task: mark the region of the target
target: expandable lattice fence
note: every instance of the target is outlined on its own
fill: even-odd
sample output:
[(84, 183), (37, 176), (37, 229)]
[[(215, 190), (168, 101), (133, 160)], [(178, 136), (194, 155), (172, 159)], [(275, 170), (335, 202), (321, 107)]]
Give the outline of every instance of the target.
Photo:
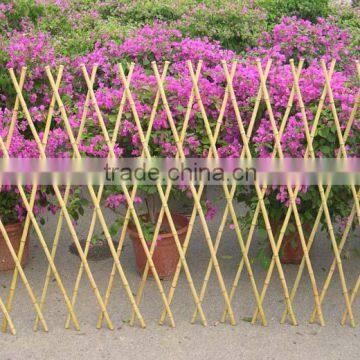
[[(348, 318), (351, 326), (356, 326), (352, 307), (360, 287), (360, 274), (351, 293), (344, 273), (341, 254), (354, 221), (360, 222), (359, 189), (354, 185), (350, 186), (353, 199), (353, 205), (341, 238), (337, 242), (327, 200), (331, 191), (331, 186), (317, 185), (322, 203), (313, 222), (311, 234), (306, 240), (300, 218), (296, 199), (300, 190), (299, 186), (286, 185), (290, 202), (277, 240), (270, 221), (266, 201), (266, 186), (260, 186), (255, 180), (254, 184), (258, 200), (249, 231), (245, 237), (234, 206), (235, 185), (222, 184), (226, 205), (216, 237), (211, 234), (201, 203), (205, 183), (196, 186), (190, 181), (189, 186), (194, 203), (184, 244), (180, 242), (168, 203), (173, 184), (169, 181), (165, 188), (159, 184), (155, 185), (162, 204), (151, 245), (147, 244), (134, 202), (139, 187), (136, 183), (130, 187), (121, 183), (121, 189), (126, 198), (127, 210), (116, 249), (101, 204), (104, 186), (100, 185), (96, 192), (92, 185), (87, 186), (94, 207), (84, 249), (80, 246), (79, 236), (69, 213), (68, 204), (71, 185), (67, 185), (64, 193), (57, 184), (52, 186), (58, 203), (61, 208), (54, 239), (46, 239), (33, 210), (38, 184), (34, 183), (29, 197), (21, 184), (17, 186), (27, 212), (19, 252), (15, 252), (4, 225), (0, 219), (0, 230), (16, 264), (9, 292), (5, 301), (5, 291), (1, 290), (0, 307), (3, 315), (2, 331), (16, 332), (11, 314), (19, 276), (24, 285), (36, 313), (35, 330), (40, 324), (46, 332), (48, 328), (43, 308), (47, 298), (51, 276), (55, 278), (68, 310), (67, 329), (72, 324), (78, 330), (80, 325), (75, 308), (81, 280), (85, 272), (98, 303), (99, 309), (98, 329), (105, 323), (110, 330), (114, 328), (108, 309), (112, 288), (118, 274), (132, 308), (131, 325), (137, 318), (142, 328), (147, 325), (139, 308), (150, 269), (154, 277), (163, 305), (163, 311), (159, 320), (162, 325), (168, 317), (171, 326), (175, 327), (175, 317), (171, 307), (181, 271), (183, 270), (194, 301), (194, 311), (191, 321), (195, 322), (199, 315), (202, 325), (207, 325), (207, 319), (202, 305), (211, 273), (215, 271), (224, 305), (221, 321), (225, 322), (228, 317), (231, 324), (237, 323), (232, 303), (244, 268), (248, 275), (256, 305), (252, 319), (254, 325), (259, 319), (263, 325), (267, 325), (266, 312), (263, 304), (275, 267), (278, 271), (286, 307), (280, 322), (285, 323), (288, 315), (293, 326), (298, 323), (293, 304), (304, 270), (308, 271), (315, 305), (311, 317), (311, 323), (318, 319), (321, 325), (325, 324), (322, 305), (336, 268), (340, 277), (345, 309), (341, 321), (343, 325)], [(151, 65), (157, 84), (156, 95), (147, 129), (143, 130), (131, 87), (134, 63), (125, 71), (122, 65), (118, 64), (118, 72), (124, 89), (111, 138), (94, 91), (97, 67), (93, 68), (90, 75), (84, 65), (80, 67), (87, 85), (87, 94), (78, 134), (74, 134), (60, 93), (63, 69), (60, 65), (55, 79), (50, 68), (46, 66), (46, 73), (53, 92), (48, 112), (44, 134), (40, 137), (25, 100), (23, 88), (27, 70), (23, 68), (18, 79), (12, 68), (9, 73), (17, 94), (12, 119), (6, 139), (0, 138), (0, 145), (4, 158), (9, 158), (8, 152), (13, 132), (20, 110), (25, 118), (42, 158), (46, 158), (46, 148), (54, 112), (59, 111), (71, 144), (74, 158), (81, 158), (79, 142), (86, 127), (87, 113), (91, 105), (94, 109), (108, 149), (108, 158), (116, 158), (114, 148), (122, 120), (125, 106), (130, 106), (142, 146), (142, 156), (148, 159), (152, 158), (149, 143), (159, 103), (163, 105), (177, 150), (176, 158), (185, 159), (183, 142), (187, 133), (191, 111), (195, 103), (201, 116), (205, 130), (204, 137), (209, 143), (208, 159), (219, 159), (217, 143), (226, 107), (230, 104), (233, 108), (243, 147), (240, 158), (252, 159), (251, 139), (260, 105), (265, 104), (275, 142), (272, 157), (284, 158), (281, 141), (295, 98), (299, 104), (307, 145), (304, 158), (315, 158), (313, 143), (325, 101), (329, 98), (329, 104), (336, 128), (336, 132), (340, 148), (338, 158), (348, 158), (346, 143), (357, 115), (359, 96), (359, 91), (345, 129), (341, 128), (331, 85), (331, 80), (335, 66), (334, 60), (328, 69), (323, 61), (321, 65), (325, 80), (315, 116), (310, 127), (299, 83), (304, 60), (300, 61), (297, 67), (290, 61), (293, 83), (288, 102), (279, 129), (275, 119), (267, 85), (267, 80), (272, 62), (268, 61), (264, 70), (259, 59), (257, 65), (260, 82), (250, 121), (246, 128), (240, 112), (233, 84), (234, 75), (238, 66), (235, 61), (230, 67), (224, 62), (220, 63), (226, 79), (226, 89), (214, 131), (211, 127), (203, 100), (205, 96), (199, 85), (202, 68), (202, 61), (195, 70), (191, 62), (187, 63), (192, 82), (192, 88), (181, 130), (176, 126), (166, 93), (165, 84), (169, 64), (165, 63), (161, 74), (156, 63)], [(168, 294), (164, 289), (152, 260), (163, 217), (167, 218), (180, 258)], [(91, 240), (98, 220), (113, 256), (113, 264), (105, 294), (100, 293), (87, 258)], [(121, 254), (130, 220), (134, 223), (147, 258), (147, 263), (136, 292), (130, 287), (121, 258)], [(32, 226), (48, 261), (48, 268), (41, 296), (35, 293), (21, 264), (30, 226)], [(57, 249), (64, 223), (68, 227), (81, 260), (72, 294), (65, 286), (55, 263)], [(294, 285), (290, 290), (279, 255), (281, 245), (292, 214), (295, 220), (304, 255), (300, 265)], [(318, 286), (309, 254), (323, 215), (325, 218), (334, 256), (333, 261), (322, 289)], [(230, 289), (226, 286), (217, 255), (225, 224), (231, 218), (242, 257)], [(186, 256), (196, 220), (200, 222), (210, 254), (210, 258), (201, 288), (196, 290), (188, 264)], [(263, 286), (259, 287), (253, 274), (253, 266), (248, 254), (260, 215), (264, 221), (272, 253), (272, 257)], [(357, 73), (360, 78), (360, 67), (357, 63)]]

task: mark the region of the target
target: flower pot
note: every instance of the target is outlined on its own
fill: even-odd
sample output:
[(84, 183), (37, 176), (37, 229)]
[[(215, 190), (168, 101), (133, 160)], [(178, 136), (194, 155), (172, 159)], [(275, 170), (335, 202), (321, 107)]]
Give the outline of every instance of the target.
[[(7, 271), (15, 269), (15, 263), (8, 248), (4, 238), (0, 231), (0, 271)], [(23, 231), (23, 223), (15, 223), (13, 224), (5, 225), (6, 230), (9, 238), (16, 254), (18, 254), (19, 249), (22, 235)], [(29, 241), (26, 241), (25, 247), (21, 263), (23, 267), (28, 263), (29, 255)]]
[[(281, 263), (286, 264), (300, 264), (304, 255), (299, 234), (294, 223), (295, 228), (296, 228), (295, 232), (291, 232), (284, 235), (281, 246), (279, 254)], [(280, 228), (281, 230), (282, 223), (274, 223), (273, 226), (274, 234), (276, 234), (275, 240), (277, 241), (279, 236)], [(309, 224), (303, 224), (302, 226), (305, 238), (307, 242), (308, 234), (310, 233), (311, 227)]]
[[(153, 256), (153, 261), (160, 279), (166, 279), (171, 277), (175, 272), (177, 264), (179, 260), (179, 255), (174, 238), (171, 232), (167, 230), (159, 232), (161, 237), (157, 242)], [(138, 233), (134, 224), (130, 223), (128, 229), (128, 233), (132, 241), (136, 262), (137, 270), (141, 275), (145, 268), (147, 258), (139, 237)], [(176, 228), (180, 243), (183, 244), (187, 232), (189, 221), (185, 216), (178, 214), (173, 214), (172, 217)], [(169, 228), (168, 222), (165, 214), (164, 216), (162, 228)], [(149, 270), (149, 276), (153, 276), (151, 270)], [(150, 250), (151, 244), (147, 244)]]

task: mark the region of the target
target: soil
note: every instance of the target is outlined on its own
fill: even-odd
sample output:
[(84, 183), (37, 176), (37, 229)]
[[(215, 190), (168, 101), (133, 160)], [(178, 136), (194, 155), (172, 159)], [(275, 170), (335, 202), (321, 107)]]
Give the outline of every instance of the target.
[[(167, 214), (164, 214), (160, 228), (159, 234), (170, 234), (172, 233), (170, 225), (168, 222), (166, 215)], [(174, 218), (173, 220), (174, 224), (177, 231), (181, 229), (182, 228), (182, 224), (179, 224), (174, 221)], [(142, 221), (145, 222), (149, 223), (148, 217), (146, 215), (142, 215), (140, 216)], [(131, 227), (135, 229), (136, 229), (135, 223), (131, 222)], [(157, 217), (154, 224), (153, 225), (155, 229), (155, 225), (156, 227), (158, 217)]]
[[(107, 259), (112, 257), (112, 255), (110, 249), (106, 240), (100, 240), (102, 241), (98, 241), (94, 244), (90, 243), (89, 253), (88, 254), (87, 259), (91, 261), (99, 261)], [(79, 256), (76, 246), (73, 242), (69, 247), (69, 252), (77, 256)], [(85, 249), (85, 240), (80, 240), (80, 243), (83, 250)], [(116, 248), (117, 250), (118, 242), (114, 241), (115, 250)]]

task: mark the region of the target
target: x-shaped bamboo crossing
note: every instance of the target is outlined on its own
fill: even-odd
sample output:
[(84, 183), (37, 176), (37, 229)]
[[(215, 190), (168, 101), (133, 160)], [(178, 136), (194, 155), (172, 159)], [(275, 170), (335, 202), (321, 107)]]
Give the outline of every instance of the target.
[[(290, 203), (278, 237), (275, 239), (265, 202), (267, 186), (261, 186), (255, 179), (254, 184), (258, 201), (247, 236), (244, 239), (233, 202), (237, 185), (233, 182), (230, 187), (224, 180), (222, 186), (226, 204), (215, 239), (210, 232), (201, 203), (205, 182), (201, 181), (197, 188), (191, 180), (188, 184), (194, 203), (184, 243), (180, 242), (168, 203), (173, 184), (169, 180), (164, 190), (160, 183), (155, 184), (162, 205), (156, 222), (153, 239), (148, 247), (134, 203), (138, 190), (138, 183), (131, 184), (131, 188), (120, 182), (122, 192), (125, 196), (127, 209), (118, 244), (116, 249), (100, 204), (105, 186), (101, 184), (96, 192), (92, 185), (86, 185), (94, 207), (83, 250), (80, 244), (79, 238), (67, 208), (72, 184), (67, 184), (63, 192), (57, 185), (51, 185), (61, 209), (50, 250), (34, 213), (34, 207), (38, 184), (34, 181), (29, 198), (22, 185), (17, 186), (27, 213), (19, 250), (16, 254), (3, 224), (0, 219), (0, 230), (16, 265), (6, 303), (0, 298), (0, 309), (4, 316), (2, 326), (4, 332), (8, 327), (14, 335), (16, 330), (10, 317), (19, 275), (34, 306), (36, 315), (34, 330), (41, 324), (44, 330), (48, 330), (43, 313), (52, 274), (63, 297), (68, 313), (65, 326), (69, 329), (71, 322), (78, 331), (80, 327), (75, 311), (75, 307), (83, 274), (86, 273), (100, 309), (97, 327), (101, 328), (104, 318), (109, 329), (114, 328), (107, 309), (116, 276), (118, 274), (132, 309), (130, 324), (134, 324), (136, 317), (143, 328), (147, 325), (139, 309), (150, 269), (151, 270), (164, 308), (158, 323), (163, 324), (167, 316), (171, 326), (175, 327), (175, 319), (170, 307), (176, 290), (182, 268), (196, 307), (190, 322), (195, 323), (198, 314), (203, 325), (207, 325), (207, 319), (202, 307), (211, 273), (214, 268), (225, 306), (221, 319), (224, 323), (228, 315), (233, 326), (236, 322), (232, 304), (244, 267), (248, 274), (256, 306), (251, 323), (256, 323), (259, 315), (263, 326), (267, 324), (263, 303), (275, 268), (278, 273), (286, 306), (281, 321), (285, 322), (288, 314), (293, 325), (298, 324), (293, 308), (293, 302), (305, 268), (309, 274), (315, 306), (309, 322), (314, 322), (317, 316), (321, 325), (325, 324), (321, 307), (336, 268), (339, 274), (345, 304), (342, 325), (349, 316), (350, 326), (356, 326), (352, 308), (360, 286), (360, 274), (351, 293), (349, 293), (340, 256), (356, 215), (360, 225), (359, 191), (354, 184), (350, 186), (354, 202), (339, 244), (337, 241), (327, 202), (332, 186), (317, 185), (321, 200), (321, 204), (308, 239), (305, 237), (296, 201), (301, 186), (286, 185)], [(267, 84), (272, 62), (268, 60), (264, 69), (259, 59), (256, 63), (260, 82), (250, 121), (246, 129), (239, 109), (233, 85), (238, 63), (234, 61), (230, 66), (223, 60), (221, 65), (226, 81), (224, 95), (218, 117), (213, 131), (204, 104), (199, 82), (202, 69), (202, 60), (198, 63), (195, 71), (191, 62), (186, 62), (192, 86), (181, 128), (176, 124), (165, 90), (167, 74), (170, 64), (165, 62), (161, 75), (156, 62), (151, 63), (157, 87), (147, 128), (144, 130), (135, 103), (131, 83), (135, 65), (131, 63), (126, 74), (122, 64), (117, 65), (123, 90), (111, 138), (94, 90), (96, 80), (97, 66), (93, 66), (90, 75), (84, 64), (80, 67), (87, 86), (87, 92), (79, 128), (75, 137), (69, 122), (68, 114), (60, 95), (63, 67), (60, 66), (55, 80), (49, 67), (45, 68), (52, 95), (46, 119), (44, 134), (41, 140), (23, 96), (23, 88), (26, 76), (26, 67), (22, 69), (18, 80), (12, 68), (9, 73), (17, 94), (6, 141), (0, 138), (0, 148), (5, 158), (9, 158), (9, 150), (20, 109), (25, 117), (37, 146), (41, 158), (46, 159), (46, 149), (55, 110), (59, 111), (73, 151), (72, 158), (81, 159), (79, 144), (85, 129), (90, 107), (94, 111), (108, 150), (108, 159), (116, 158), (115, 149), (126, 106), (130, 108), (142, 146), (141, 158), (152, 159), (149, 143), (159, 106), (164, 109), (176, 148), (176, 159), (185, 160), (184, 144), (192, 111), (196, 104), (210, 144), (207, 159), (219, 159), (217, 144), (227, 107), (231, 105), (243, 145), (240, 158), (253, 159), (250, 147), (254, 127), (261, 103), (265, 104), (274, 139), (274, 149), (270, 157), (284, 159), (281, 141), (296, 98), (304, 126), (306, 142), (305, 158), (315, 159), (313, 143), (325, 103), (328, 98), (340, 147), (337, 158), (347, 158), (346, 143), (358, 111), (360, 92), (358, 92), (344, 132), (342, 132), (331, 86), (331, 80), (335, 67), (335, 60), (327, 70), (325, 62), (320, 61), (325, 81), (315, 116), (310, 129), (299, 83), (304, 63), (302, 58), (297, 67), (290, 61), (293, 81), (288, 103), (278, 128), (273, 111)], [(152, 259), (164, 217), (168, 221), (179, 255), (179, 261), (167, 295)], [(147, 262), (135, 295), (134, 296), (121, 262), (121, 254), (130, 220), (134, 223), (147, 258)], [(21, 265), (30, 226), (33, 227), (49, 264), (45, 277), (40, 300), (36, 296)], [(101, 295), (88, 262), (87, 257), (97, 221), (99, 221), (113, 258), (113, 264), (104, 296)], [(73, 290), (70, 297), (55, 264), (55, 260), (64, 221), (68, 228), (81, 260)], [(309, 254), (323, 214), (334, 254), (333, 261), (320, 293)], [(249, 255), (249, 250), (255, 234), (260, 213), (263, 219), (273, 254), (262, 289), (258, 290)], [(295, 222), (304, 255), (290, 293), (279, 255), (282, 242), (292, 216)], [(200, 221), (210, 255), (209, 261), (200, 291), (196, 290), (186, 257), (196, 219)], [(226, 286), (217, 255), (227, 221), (230, 216), (242, 256), (229, 292)], [(357, 62), (357, 72), (360, 79), (360, 68)]]

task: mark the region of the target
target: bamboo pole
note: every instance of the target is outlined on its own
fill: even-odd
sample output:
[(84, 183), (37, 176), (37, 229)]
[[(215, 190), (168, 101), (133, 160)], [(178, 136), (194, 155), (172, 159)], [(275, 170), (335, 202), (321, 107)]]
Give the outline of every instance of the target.
[[(341, 254), (351, 228), (356, 210), (355, 204), (354, 204), (350, 215), (347, 221), (345, 229), (338, 247), (339, 255)], [(323, 288), (320, 295), (320, 300), (322, 303), (324, 299), (329, 286), (337, 264), (336, 259), (335, 257), (334, 259), (329, 270), (327, 277), (324, 283)], [(315, 319), (315, 311), (313, 311), (313, 312), (310, 319), (310, 323), (313, 323)], [(357, 195), (360, 196), (360, 190)], [(352, 303), (351, 301), (350, 299), (350, 303)]]
[[(279, 137), (281, 138), (285, 129), (289, 116), (292, 106), (294, 98), (294, 85), (292, 88), (287, 105), (286, 110), (281, 123), (279, 131)], [(254, 234), (258, 223), (258, 218), (260, 211), (260, 203), (258, 202), (251, 222), (249, 231), (247, 239), (247, 248), (249, 249)], [(234, 295), (240, 279), (244, 264), (243, 260), (241, 260), (238, 270), (236, 274), (230, 294), (231, 300)], [(269, 268), (268, 279), (269, 280), (265, 280), (264, 286), (262, 292), (260, 296), (263, 302), (267, 287), (270, 282), (271, 275), (275, 265), (275, 258), (273, 257)], [(264, 76), (266, 81), (270, 66), (270, 62), (267, 63)], [(226, 308), (222, 315), (221, 322), (225, 322), (227, 314)], [(260, 86), (257, 101), (260, 102), (262, 95), (261, 87)], [(276, 147), (271, 154), (271, 158), (275, 158), (277, 151)], [(298, 67), (298, 72), (300, 72), (303, 65), (303, 61), (300, 61)], [(277, 247), (279, 252), (280, 248), (279, 244), (282, 240), (281, 233), (279, 240), (278, 238)], [(263, 186), (262, 191), (263, 197), (265, 194), (268, 186)], [(256, 116), (257, 110), (255, 105), (253, 116)], [(257, 314), (256, 310), (256, 318), (253, 317), (253, 324), (256, 320)]]
[[(51, 256), (53, 260), (55, 259), (59, 241), (62, 228), (64, 215), (61, 209), (59, 216), (56, 229), (51, 252)], [(50, 265), (49, 264), (44, 282), (42, 294), (40, 302), (40, 307), (43, 308), (46, 300), (48, 288), (51, 280), (51, 274), (52, 274)], [(79, 131), (76, 141), (77, 145), (81, 138), (87, 114), (89, 102), (89, 94), (88, 92), (85, 101), (80, 124)], [(65, 204), (67, 204), (70, 192), (71, 185), (66, 185), (64, 200)], [(55, 95), (53, 94), (50, 106), (51, 112), (54, 109), (56, 100)], [(94, 82), (97, 67), (96, 64), (93, 68), (91, 78), (92, 82)], [(34, 325), (34, 330), (36, 331), (38, 327), (38, 317), (36, 317)], [(67, 328), (69, 328), (71, 319), (68, 314), (68, 321)], [(57, 80), (56, 84), (56, 88), (59, 89), (60, 84)], [(47, 128), (50, 128), (50, 122), (47, 122), (48, 125)], [(72, 298), (72, 304), (74, 308), (74, 303)], [(43, 140), (44, 148), (46, 145)]]
[[(61, 279), (53, 262), (49, 251), (32, 211), (29, 211), (29, 209), (27, 198), (22, 196), (23, 201), (30, 214), (32, 222), (36, 231), (48, 261), (52, 268), (55, 278), (64, 297), (68, 310), (72, 313), (72, 317), (74, 324), (77, 324), (76, 316), (73, 311), (71, 303), (64, 287), (63, 287)], [(32, 120), (25, 101), (19, 87), (13, 71), (14, 70), (10, 69), (10, 74), (19, 97), (20, 101), (22, 107), (31, 131), (40, 152), (40, 157), (45, 159), (46, 155), (38, 134)], [(66, 220), (73, 238), (75, 237), (74, 242), (77, 243), (80, 256), (82, 251), (69, 215), (60, 193), (58, 186), (54, 184), (53, 187), (56, 195), (61, 206), (64, 211)], [(52, 77), (52, 86), (54, 90), (59, 104), (59, 95), (54, 81)], [(61, 102), (59, 106), (61, 112), (64, 113), (64, 107)], [(71, 129), (69, 124), (67, 121), (67, 130)], [(73, 145), (75, 141), (71, 141), (72, 145)], [(100, 301), (101, 297), (99, 293)], [(19, 188), (21, 194), (21, 187), (20, 189)]]
[[(260, 313), (263, 323), (266, 324), (266, 319), (265, 314), (259, 301), (259, 296), (258, 291), (248, 256), (245, 250), (245, 246), (239, 225), (237, 219), (236, 213), (233, 206), (233, 200), (230, 195), (229, 190), (225, 182), (224, 181), (223, 186), (224, 192), (230, 212), (232, 220), (235, 226), (235, 230), (237, 237), (244, 259), (256, 301), (259, 305)], [(191, 62), (189, 60), (187, 63), (195, 89), (195, 96), (203, 119), (206, 131), (215, 159), (219, 158), (216, 146), (205, 109), (203, 104), (201, 98), (198, 86), (195, 82), (195, 76)], [(232, 309), (228, 294), (225, 287), (220, 269), (214, 249), (214, 246), (209, 236), (208, 245), (218, 278), (229, 314), (231, 323), (234, 323), (233, 319)], [(234, 101), (232, 88), (232, 84), (228, 82), (231, 100)], [(226, 67), (226, 71), (227, 79), (230, 80), (230, 76), (225, 62), (223, 62), (224, 67)], [(241, 135), (245, 134), (244, 139), (247, 136), (241, 128)], [(201, 220), (201, 213), (200, 218)]]
[[(114, 147), (117, 138), (120, 125), (122, 117), (125, 104), (125, 98), (124, 93), (120, 103), (118, 114), (116, 120), (113, 134), (111, 143)], [(95, 227), (97, 215), (95, 209), (94, 209), (92, 218), (85, 245), (84, 255), (87, 257), (90, 247), (91, 238), (92, 238)], [(75, 305), (83, 272), (84, 268), (81, 262), (73, 292), (72, 303)], [(102, 184), (99, 188), (97, 196), (98, 200), (100, 203), (104, 187)], [(129, 68), (128, 81), (131, 79), (134, 67)], [(116, 268), (115, 262), (112, 269), (113, 277), (115, 276)], [(65, 327), (68, 328), (70, 320), (68, 315)], [(104, 304), (106, 308), (108, 304), (107, 296), (105, 296)], [(117, 257), (120, 258), (121, 249), (117, 249)], [(91, 85), (92, 87), (94, 82), (91, 78)], [(103, 320), (103, 314), (101, 311), (101, 316)], [(89, 98), (91, 93), (88, 90)], [(109, 150), (108, 159), (110, 156), (110, 152)], [(96, 327), (100, 328), (101, 324)], [(80, 132), (78, 136), (82, 137), (81, 136)], [(81, 129), (85, 126), (83, 125)]]
[[(248, 128), (247, 132), (247, 136), (248, 140), (250, 140), (260, 104), (261, 100), (261, 89), (259, 89), (256, 99), (250, 122)], [(226, 205), (214, 245), (215, 250), (216, 254), (217, 252), (228, 216), (229, 212), (229, 207), (226, 203)], [(208, 282), (209, 282), (213, 264), (211, 258), (204, 278), (203, 283), (200, 294), (201, 302), (204, 299)], [(229, 89), (227, 85), (225, 92), (223, 106), (222, 110), (224, 111), (228, 100), (229, 94)], [(233, 81), (233, 77), (236, 69), (236, 63), (233, 63), (230, 75), (230, 81)], [(229, 297), (231, 303), (232, 301), (237, 284), (233, 285)], [(237, 187), (233, 185), (230, 192), (230, 197), (233, 198)], [(250, 246), (251, 240), (248, 238), (246, 242), (246, 252), (248, 253)], [(217, 126), (215, 131), (214, 140), (216, 141), (220, 127), (221, 126)], [(265, 74), (266, 79), (270, 69), (270, 63), (268, 63), (266, 67)], [(192, 319), (192, 323), (196, 321), (197, 312), (195, 308)], [(243, 158), (245, 154), (245, 149), (243, 148), (240, 155), (240, 158)], [(242, 257), (242, 259), (239, 268), (241, 267), (241, 272), (244, 265), (244, 261)], [(220, 321), (225, 323), (225, 318)], [(236, 278), (238, 283), (240, 276)], [(227, 311), (226, 307), (224, 311), (227, 315)], [(220, 125), (219, 120), (217, 124)]]
[[(214, 139), (216, 143), (219, 134), (220, 128), (222, 124), (225, 112), (226, 106), (228, 102), (228, 92), (225, 92), (220, 111), (216, 124), (214, 135)], [(182, 131), (180, 137), (181, 143), (183, 143), (186, 133), (191, 112), (193, 106), (194, 98), (194, 85), (191, 92), (183, 126)], [(195, 218), (197, 214), (197, 209), (195, 204), (194, 204), (192, 213), (189, 222), (189, 227), (184, 241), (183, 248), (184, 254), (186, 254), (193, 229), (195, 222)], [(174, 277), (168, 294), (168, 299), (170, 303), (173, 298), (179, 277), (181, 269), (181, 262), (179, 261), (177, 265)], [(201, 181), (197, 193), (200, 200), (205, 186), (203, 181)], [(195, 76), (195, 82), (197, 85), (201, 69), (198, 65)], [(163, 310), (159, 322), (161, 324), (163, 324), (167, 313)], [(208, 159), (212, 158), (212, 148), (210, 148), (207, 157)], [(200, 294), (199, 299), (202, 303), (204, 297), (202, 289)], [(235, 73), (235, 66), (232, 66), (231, 75), (233, 77)], [(194, 324), (195, 320), (193, 315), (191, 322)], [(214, 251), (217, 252), (216, 243), (215, 243)], [(195, 308), (194, 312), (197, 316), (197, 308)]]
[[(356, 284), (352, 292), (350, 300), (350, 302), (352, 305), (360, 288), (360, 274), (357, 280)], [(341, 323), (343, 326), (345, 325), (348, 314), (347, 308), (346, 308), (343, 315), (341, 322)]]
[[(183, 253), (175, 225), (174, 224), (170, 211), (167, 205), (165, 196), (162, 187), (158, 181), (156, 185), (161, 201), (164, 206), (169, 225), (177, 247), (181, 261), (182, 261), (191, 292), (195, 302), (200, 309), (198, 310), (201, 312), (203, 320), (206, 321), (205, 315), (204, 315), (200, 304), (198, 298), (187, 263)], [(132, 110), (135, 121), (139, 134), (140, 139), (143, 146), (145, 156), (150, 160), (151, 155), (147, 145), (135, 104), (121, 64), (118, 65), (121, 79), (126, 91), (130, 106)], [(169, 109), (163, 89), (161, 80), (159, 86), (163, 104), (167, 114), (171, 129), (175, 138), (176, 145), (178, 149), (182, 149), (179, 146), (179, 139), (177, 135), (174, 131), (175, 126), (172, 119), (169, 118)], [(152, 272), (156, 282), (157, 274), (153, 270), (153, 262), (149, 250), (144, 240), (143, 246)], [(174, 324), (172, 314), (164, 292), (162, 293), (163, 301), (169, 316), (170, 321), (172, 325)], [(140, 224), (137, 225), (137, 230), (140, 236), (139, 228), (141, 229)], [(159, 82), (160, 75), (157, 72), (157, 81)], [(136, 225), (136, 219), (134, 218), (135, 222)], [(155, 266), (154, 268), (156, 272)]]
[[(32, 209), (27, 199), (25, 192), (19, 183), (18, 188), (25, 207), (30, 217), (31, 221), (39, 239), (40, 243), (49, 262), (52, 268), (55, 278), (60, 290), (64, 297), (66, 305), (71, 313), (74, 324), (77, 329), (79, 327), (77, 319), (70, 302), (64, 286), (53, 261), (45, 240), (35, 217)], [(18, 83), (14, 73), (13, 69), (9, 69), (10, 75), (19, 98), (20, 102), (29, 125), (31, 131), (35, 139), (37, 145), (39, 149), (41, 158), (46, 158), (45, 154), (44, 149), (32, 120)], [(36, 300), (37, 312), (42, 323), (44, 323), (43, 318), (42, 312), (39, 305)]]
[[(296, 200), (293, 189), (289, 182), (286, 184), (289, 197), (295, 219), (296, 226), (298, 231), (303, 251), (312, 287), (315, 302), (321, 325), (324, 326), (324, 321), (322, 313), (316, 281), (313, 270), (310, 258), (307, 249), (307, 247), (302, 227), (297, 207)], [(278, 131), (270, 102), (269, 96), (266, 85), (264, 80), (264, 76), (260, 60), (257, 60), (257, 65), (264, 94), (264, 98), (269, 115), (270, 120), (273, 132), (275, 139), (275, 145), (278, 149), (280, 159), (284, 158)], [(276, 244), (272, 242), (275, 249), (277, 254)], [(280, 260), (278, 259), (278, 260), (280, 264)]]
[[(19, 103), (19, 98), (17, 95), (16, 97), (14, 106), (11, 120), (6, 140), (6, 148), (9, 150), (15, 127), (16, 122), (18, 117)], [(27, 68), (23, 67), (21, 70), (19, 82), (19, 87), (22, 92)]]
[(4, 317), (9, 325), (10, 331), (12, 335), (16, 335), (16, 330), (9, 313), (7, 310), (7, 309), (0, 296), (0, 309), (4, 316)]
[[(323, 213), (323, 208), (322, 204), (321, 204), (313, 227), (308, 241), (308, 247), (309, 251), (310, 251), (318, 228), (320, 224), (320, 220)], [(350, 117), (344, 132), (344, 141), (346, 141), (350, 132), (351, 127), (355, 118), (355, 114), (359, 103), (360, 96), (360, 92), (358, 92), (353, 110)], [(304, 268), (305, 263), (303, 258), (298, 270), (298, 272), (290, 295), (292, 302), (295, 297), (302, 275)], [(313, 123), (313, 130), (311, 136), (314, 137), (317, 126), (320, 116), (321, 111), (318, 111), (316, 115), (315, 119)], [(327, 199), (330, 193), (332, 186), (328, 184), (325, 194), (325, 198)], [(326, 89), (325, 87), (321, 98), (322, 106), (325, 99), (326, 93)], [(329, 77), (331, 75), (334, 68), (335, 62), (333, 62), (330, 67)], [(285, 320), (287, 312), (285, 308), (282, 318), (281, 322), (283, 323)], [(341, 158), (341, 152), (338, 151), (337, 158)]]
[[(262, 212), (266, 228), (275, 259), (279, 274), (279, 277), (283, 288), (285, 300), (288, 307), (294, 325), (297, 324), (295, 315), (293, 311), (291, 303), (289, 300), (288, 289), (285, 278), (281, 263), (280, 262), (273, 234), (264, 201), (264, 196), (257, 181), (254, 181), (255, 188), (260, 204), (260, 208)], [(248, 142), (241, 117), (233, 87), (230, 81), (226, 63), (224, 60), (222, 63), (224, 72), (227, 78), (227, 82), (229, 86), (232, 102), (241, 136), (246, 153), (247, 158), (251, 160), (252, 156)], [(259, 70), (263, 97), (268, 109), (271, 108), (265, 83), (264, 76), (261, 66)], [(271, 121), (277, 144), (277, 150), (281, 156), (282, 155), (281, 148), (278, 143), (278, 134), (273, 116)], [(259, 298), (257, 302), (258, 305), (262, 305), (261, 298)], [(260, 306), (258, 310), (261, 310)]]

